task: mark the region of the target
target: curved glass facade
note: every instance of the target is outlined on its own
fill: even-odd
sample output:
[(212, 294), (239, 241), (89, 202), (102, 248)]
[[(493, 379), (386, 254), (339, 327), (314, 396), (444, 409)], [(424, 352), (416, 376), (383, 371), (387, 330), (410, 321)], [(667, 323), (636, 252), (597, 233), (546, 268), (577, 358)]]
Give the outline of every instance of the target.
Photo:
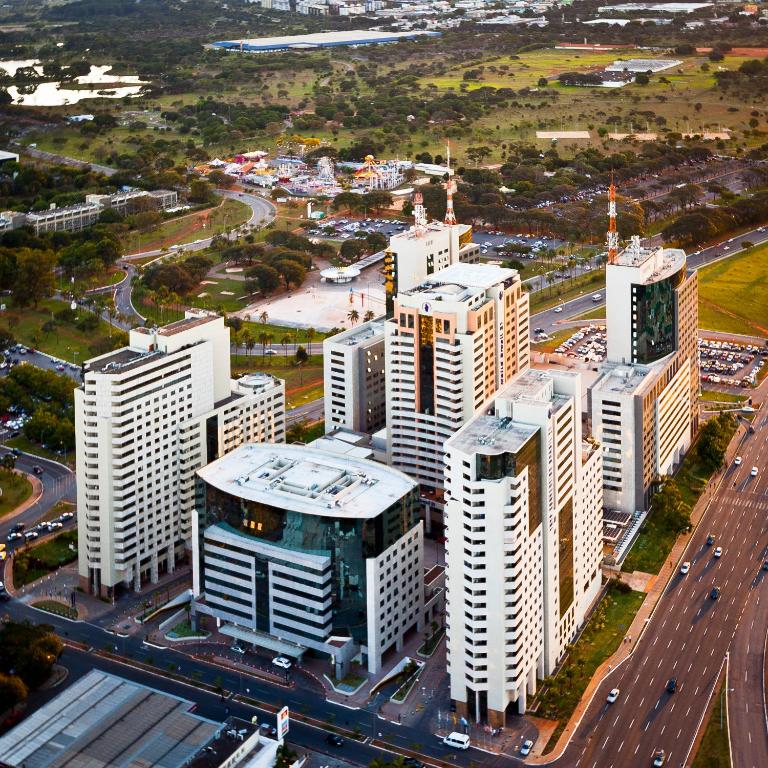
[(675, 290), (684, 278), (684, 269), (658, 282), (632, 286), (632, 363), (648, 364), (656, 361), (675, 351), (676, 335)]
[[(353, 637), (358, 642), (366, 641), (366, 559), (377, 557), (414, 527), (417, 523), (417, 491), (413, 490), (372, 518), (366, 519), (308, 514), (284, 509), (278, 506), (245, 499), (222, 491), (203, 482), (203, 498), (198, 510), (200, 535), (211, 525), (219, 525), (232, 530), (243, 537), (252, 538), (284, 550), (283, 560), (292, 570), (303, 569), (300, 565), (291, 563), (290, 552), (329, 558), (331, 564), (330, 573), (323, 573), (323, 582), (331, 581), (331, 600), (332, 624), (327, 633)], [(268, 601), (265, 594), (257, 601), (259, 629), (268, 630)], [(290, 618), (290, 605), (275, 609), (277, 619), (287, 610), (286, 619)], [(265, 561), (262, 590), (268, 589)], [(270, 561), (279, 563), (280, 559), (269, 556)]]

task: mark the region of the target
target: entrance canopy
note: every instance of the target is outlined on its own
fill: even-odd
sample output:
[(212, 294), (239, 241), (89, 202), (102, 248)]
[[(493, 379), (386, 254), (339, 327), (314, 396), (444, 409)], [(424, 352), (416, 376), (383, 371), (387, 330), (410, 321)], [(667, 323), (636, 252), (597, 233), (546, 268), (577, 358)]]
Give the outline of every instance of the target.
[(265, 633), (257, 632), (233, 625), (223, 624), (219, 630), (221, 634), (227, 635), (241, 641), (246, 642), (258, 647), (267, 649), (281, 655), (297, 659), (301, 659), (307, 648), (289, 641), (279, 639)]

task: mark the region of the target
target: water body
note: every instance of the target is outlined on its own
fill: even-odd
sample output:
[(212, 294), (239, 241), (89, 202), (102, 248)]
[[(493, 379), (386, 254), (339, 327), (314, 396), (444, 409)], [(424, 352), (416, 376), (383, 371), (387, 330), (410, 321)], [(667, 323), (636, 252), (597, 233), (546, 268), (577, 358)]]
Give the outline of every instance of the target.
[[(112, 65), (92, 66), (89, 73), (75, 78), (74, 83), (62, 83), (58, 81), (45, 82), (21, 87), (9, 86), (7, 90), (15, 104), (38, 107), (63, 106), (77, 103), (86, 99), (101, 98), (119, 98), (137, 96), (147, 83), (134, 75), (109, 75)], [(33, 67), (38, 74), (42, 74), (42, 64), (37, 60), (18, 60), (14, 61), (0, 61), (0, 69), (13, 76), (19, 68)], [(98, 86), (93, 88), (71, 86), (75, 83), (79, 86)]]

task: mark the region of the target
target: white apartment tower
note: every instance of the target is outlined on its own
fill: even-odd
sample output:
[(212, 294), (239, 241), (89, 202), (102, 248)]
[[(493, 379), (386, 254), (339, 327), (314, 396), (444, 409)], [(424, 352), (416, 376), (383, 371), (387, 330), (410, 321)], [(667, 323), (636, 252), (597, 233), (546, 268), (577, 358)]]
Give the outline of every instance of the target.
[(699, 377), (697, 338), (698, 317), (697, 274), (687, 272), (685, 252), (679, 249), (641, 247), (638, 237), (633, 238), (629, 247), (618, 253), (606, 269), (607, 333), (607, 360), (601, 367), (601, 375), (589, 391), (592, 430), (603, 447), (603, 484), (606, 507), (632, 513), (647, 509), (655, 479), (674, 470), (691, 444), (698, 425), (698, 399)]
[(451, 695), (460, 713), (477, 721), (486, 720), (493, 727), (503, 726), (509, 707), (523, 714), (539, 679), (551, 674), (579, 629), (600, 589), (602, 548), (602, 497), (600, 481), (600, 453), (595, 443), (582, 441), (581, 376), (572, 372), (528, 370), (515, 376), (446, 443), (446, 538), (448, 655)]
[[(444, 478), (444, 444), (508, 379), (529, 366), (529, 303), (516, 270), (486, 265), (455, 264), (442, 270), (411, 289), (400, 292), (395, 299), (393, 316), (385, 322), (386, 396), (388, 462), (413, 478), (420, 484), (424, 499), (434, 498), (433, 510), (440, 511)], [(431, 528), (431, 512), (426, 515), (427, 529)]]
[(177, 559), (190, 544), (196, 470), (244, 442), (283, 442), (285, 431), (284, 382), (259, 374), (230, 380), (229, 330), (220, 316), (189, 312), (184, 319), (160, 328), (131, 330), (128, 346), (85, 362), (84, 382), (75, 392), (78, 501), (79, 572), (82, 588), (110, 598), (119, 586), (139, 590), (144, 579), (156, 582), (161, 571), (173, 571)]
[(352, 431), (373, 434), (385, 425), (384, 321), (378, 318), (325, 339), (323, 343), (324, 375), (325, 429), (327, 433), (340, 428)]

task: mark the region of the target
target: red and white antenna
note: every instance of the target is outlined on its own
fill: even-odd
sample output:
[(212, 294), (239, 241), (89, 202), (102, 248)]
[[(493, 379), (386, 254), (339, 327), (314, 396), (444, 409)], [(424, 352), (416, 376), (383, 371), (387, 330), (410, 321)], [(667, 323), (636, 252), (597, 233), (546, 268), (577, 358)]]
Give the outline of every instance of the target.
[(427, 219), (426, 210), (423, 203), (423, 196), (421, 192), (417, 191), (413, 197), (413, 211), (415, 223), (415, 228), (418, 234), (423, 232), (427, 225)]
[(616, 203), (615, 186), (612, 172), (611, 177), (611, 181), (609, 189), (609, 223), (607, 235), (608, 258), (607, 260), (609, 264), (615, 263), (618, 255), (618, 235), (616, 223)]
[(454, 209), (453, 202), (454, 183), (451, 177), (450, 148), (450, 143), (446, 141), (447, 164), (449, 177), (445, 184), (446, 192), (446, 211), (444, 221), (446, 225), (456, 225), (457, 221)]

